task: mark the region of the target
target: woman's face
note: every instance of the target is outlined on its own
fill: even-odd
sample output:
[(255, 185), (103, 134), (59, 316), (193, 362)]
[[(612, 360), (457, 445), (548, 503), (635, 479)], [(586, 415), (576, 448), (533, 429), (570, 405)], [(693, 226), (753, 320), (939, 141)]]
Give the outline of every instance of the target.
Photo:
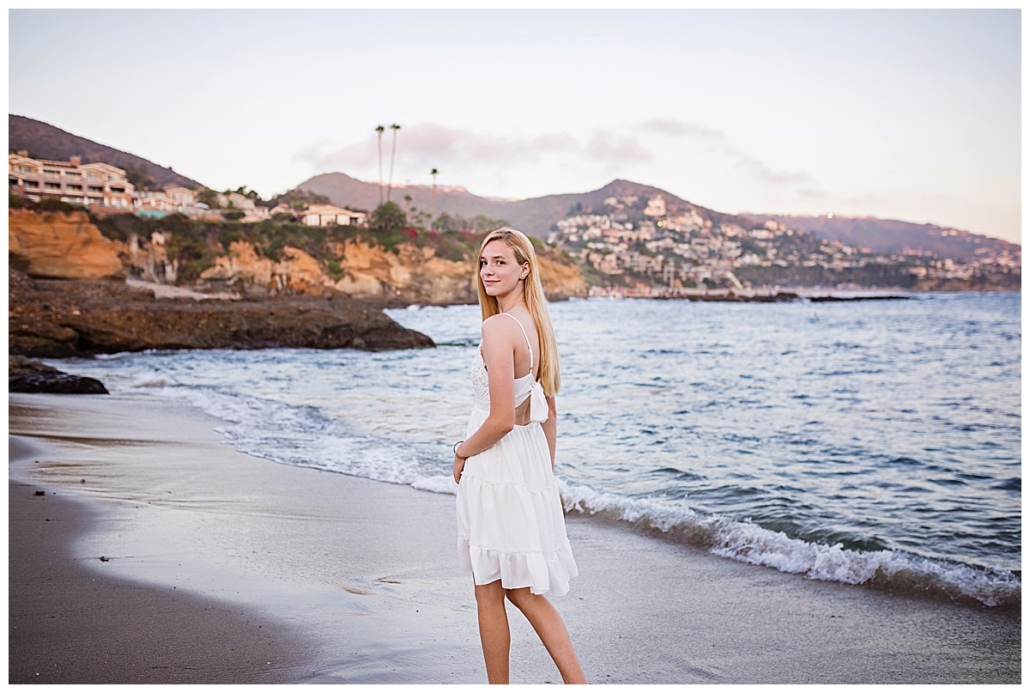
[(504, 295), (514, 290), (518, 286), (520, 281), (528, 272), (528, 262), (521, 266), (517, 264), (514, 250), (501, 241), (497, 240), (489, 243), (485, 246), (480, 258), (480, 276), (485, 288), (486, 294), (493, 297)]

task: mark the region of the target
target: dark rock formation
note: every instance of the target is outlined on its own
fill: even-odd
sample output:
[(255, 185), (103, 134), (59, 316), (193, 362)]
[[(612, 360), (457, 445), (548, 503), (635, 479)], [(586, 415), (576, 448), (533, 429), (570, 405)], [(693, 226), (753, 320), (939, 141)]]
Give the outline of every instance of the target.
[(843, 297), (829, 295), (831, 296), (813, 296), (809, 297), (809, 301), (814, 303), (827, 302), (860, 301), (895, 300), (907, 300), (911, 297), (902, 295), (881, 295), (861, 296)]
[(402, 327), (378, 310), (335, 293), (325, 297), (283, 297), (242, 301), (177, 299), (156, 299), (150, 291), (131, 288), (119, 281), (84, 281), (34, 280), (12, 268), (9, 280), (9, 353), (41, 357), (56, 357), (153, 349), (270, 348), (274, 347), (315, 348), (353, 348), (376, 350), (435, 346), (428, 336)]
[(93, 378), (70, 375), (37, 361), (31, 360), (22, 356), (9, 356), (9, 392), (69, 394), (108, 394), (107, 390), (101, 382)]

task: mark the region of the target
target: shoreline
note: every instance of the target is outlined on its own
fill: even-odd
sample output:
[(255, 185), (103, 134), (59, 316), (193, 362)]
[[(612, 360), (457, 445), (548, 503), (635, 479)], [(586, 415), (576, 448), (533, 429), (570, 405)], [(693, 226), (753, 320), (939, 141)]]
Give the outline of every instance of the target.
[(36, 484), (9, 481), (10, 542), (9, 547), (9, 684), (115, 684), (189, 683), (193, 684), (284, 683), (295, 681), (311, 669), (308, 637), (297, 630), (272, 622), (262, 615), (206, 598), (100, 575), (73, 554), (74, 544), (104, 518), (87, 504), (48, 492), (38, 497)]
[[(25, 482), (48, 492), (44, 500), (31, 495), (11, 504), (11, 624), (29, 614), (15, 602), (16, 591), (54, 592), (52, 582), (15, 582), (14, 560), (35, 545), (20, 510), (68, 496), (79, 534), (63, 557), (53, 557), (56, 575), (92, 574), (131, 584), (142, 595), (133, 608), (147, 609), (163, 597), (200, 599), (261, 620), (294, 665), (275, 670), (292, 682), (479, 683), (484, 681), (471, 585), (458, 571), (454, 554), (453, 497), (307, 468), (286, 466), (236, 453), (213, 428), (220, 423), (180, 402), (137, 396), (10, 395), (10, 432), (21, 440), (43, 442), (44, 450), (30, 460), (12, 458), (9, 477), (13, 495)], [(553, 601), (567, 624), (590, 683), (1016, 683), (1020, 681), (1020, 616), (883, 594), (862, 587), (818, 582), (721, 558), (589, 516), (571, 515), (566, 519), (580, 571), (569, 595)], [(523, 618), (511, 611), (513, 682), (540, 683), (561, 679)], [(69, 590), (69, 601), (60, 615), (66, 625), (52, 636), (63, 641), (71, 623), (87, 633), (97, 626), (96, 614), (75, 607), (81, 599)], [(170, 614), (157, 611), (148, 633), (177, 633)], [(236, 682), (268, 682), (257, 668), (234, 672)], [(236, 644), (238, 628), (212, 656), (220, 662)], [(135, 639), (132, 655), (148, 657), (148, 640)], [(11, 681), (18, 662), (12, 637)]]

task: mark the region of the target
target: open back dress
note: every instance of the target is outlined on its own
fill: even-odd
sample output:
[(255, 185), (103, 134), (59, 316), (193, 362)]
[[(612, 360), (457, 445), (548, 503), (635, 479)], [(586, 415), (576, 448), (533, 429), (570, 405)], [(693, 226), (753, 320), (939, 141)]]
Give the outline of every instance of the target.
[[(529, 587), (533, 594), (563, 595), (568, 592), (570, 579), (579, 574), (566, 533), (562, 506), (551, 464), (548, 443), (541, 425), (548, 418), (548, 407), (542, 386), (533, 376), (533, 350), (524, 327), (514, 316), (502, 312), (515, 320), (526, 338), (530, 359), (530, 372), (514, 380), (516, 409), (529, 398), (530, 423), (516, 426), (492, 447), (467, 459), (460, 479), (457, 496), (457, 517), (459, 562), (465, 572), (472, 572), (475, 584), (482, 585), (500, 580), (505, 589)], [(466, 431), (469, 438), (484, 422), (490, 413), (489, 380), (481, 352), (478, 348), (470, 371), (476, 401)]]

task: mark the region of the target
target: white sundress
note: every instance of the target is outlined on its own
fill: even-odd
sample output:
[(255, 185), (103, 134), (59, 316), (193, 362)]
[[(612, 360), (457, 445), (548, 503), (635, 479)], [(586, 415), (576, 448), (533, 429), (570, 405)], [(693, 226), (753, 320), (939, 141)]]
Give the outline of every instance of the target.
[[(563, 510), (551, 464), (548, 444), (541, 425), (548, 417), (548, 407), (541, 384), (533, 379), (533, 353), (526, 331), (516, 317), (508, 315), (519, 324), (529, 346), (530, 373), (515, 380), (515, 407), (530, 399), (530, 424), (516, 426), (492, 447), (467, 459), (461, 476), (457, 494), (457, 519), (459, 562), (464, 572), (472, 572), (475, 584), (482, 585), (499, 580), (505, 589), (529, 587), (532, 593), (560, 596), (568, 592), (570, 579), (579, 574), (566, 533)], [(489, 416), (489, 378), (479, 349), (471, 370), (475, 401), (466, 436), (471, 436)]]

